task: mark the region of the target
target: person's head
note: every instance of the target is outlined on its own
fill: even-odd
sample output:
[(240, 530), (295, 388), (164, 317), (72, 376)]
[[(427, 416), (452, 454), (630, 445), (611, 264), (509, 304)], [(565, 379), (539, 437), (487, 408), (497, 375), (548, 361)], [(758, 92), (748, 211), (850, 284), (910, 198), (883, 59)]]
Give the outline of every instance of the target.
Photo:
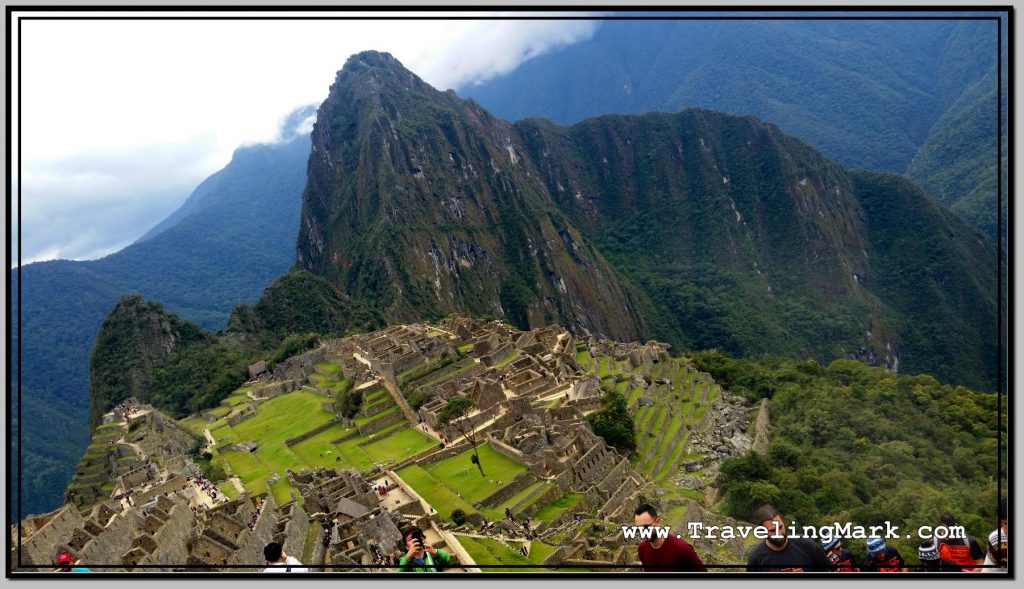
[(271, 563), (276, 563), (281, 561), (284, 553), (282, 545), (276, 542), (271, 542), (265, 546), (264, 553), (266, 562)]
[(867, 551), (872, 558), (878, 557), (884, 553), (886, 545), (883, 539), (875, 537), (867, 539)]
[(823, 548), (826, 552), (839, 549), (842, 547), (839, 537), (828, 537), (826, 538), (822, 538), (821, 542)]
[[(634, 521), (636, 526), (644, 528), (662, 525), (662, 521), (657, 512), (655, 507), (647, 503), (638, 506), (635, 511)], [(664, 538), (655, 537), (648, 540), (651, 546), (658, 548), (664, 543)]]
[(423, 531), (422, 529), (416, 526), (409, 526), (402, 531), (403, 544), (406, 550), (415, 550), (416, 553), (420, 555), (424, 552), (424, 546), (426, 542)]
[(635, 524), (638, 526), (649, 526), (660, 525), (661, 519), (658, 515), (655, 507), (649, 504), (645, 503), (638, 506), (635, 511)]
[(919, 546), (918, 553), (920, 564), (926, 568), (935, 568), (939, 563), (940, 558), (938, 549), (932, 539), (928, 539)]
[(776, 546), (784, 546), (787, 542), (784, 523), (781, 514), (775, 506), (766, 503), (753, 512), (752, 521), (756, 524), (767, 529), (768, 535), (766, 541)]
[(957, 521), (955, 517), (951, 514), (947, 513), (940, 514), (939, 521), (940, 525), (945, 528), (949, 528), (957, 525)]
[(57, 558), (57, 564), (59, 568), (63, 571), (67, 572), (71, 570), (74, 560), (74, 558), (72, 554), (68, 552), (61, 552)]

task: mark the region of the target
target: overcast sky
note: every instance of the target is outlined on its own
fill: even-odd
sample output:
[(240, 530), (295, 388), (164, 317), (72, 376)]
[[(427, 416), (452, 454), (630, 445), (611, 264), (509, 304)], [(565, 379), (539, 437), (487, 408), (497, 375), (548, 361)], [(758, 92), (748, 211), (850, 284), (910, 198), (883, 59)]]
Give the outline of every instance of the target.
[(296, 107), (322, 102), (335, 75), (350, 54), (369, 49), (389, 51), (407, 67), (438, 89), (460, 88), (510, 71), (527, 59), (590, 37), (598, 25), (593, 21), (325, 21), (195, 21), (29, 20), (21, 22), (22, 228), (22, 263), (50, 259), (95, 259), (129, 245), (183, 202), (199, 182), (228, 163), (233, 149), (247, 143), (273, 141), (283, 118)]

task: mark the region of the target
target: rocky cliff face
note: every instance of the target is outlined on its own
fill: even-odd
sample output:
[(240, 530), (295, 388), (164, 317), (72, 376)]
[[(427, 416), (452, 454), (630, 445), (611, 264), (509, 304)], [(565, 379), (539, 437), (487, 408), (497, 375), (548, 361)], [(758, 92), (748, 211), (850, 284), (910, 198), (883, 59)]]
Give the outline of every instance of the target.
[(454, 311), (496, 315), (525, 328), (558, 320), (575, 331), (623, 339), (637, 338), (641, 323), (617, 274), (556, 207), (514, 128), (473, 103), (433, 89), (386, 54), (367, 52), (352, 57), (338, 76), (321, 108), (313, 131), (308, 183), (304, 196), (297, 256), (299, 267), (323, 276), (351, 296), (371, 301), (392, 320), (438, 317)]
[(197, 326), (166, 312), (159, 303), (147, 302), (139, 295), (129, 295), (120, 299), (113, 310), (104, 321), (97, 338), (90, 361), (90, 427), (95, 428), (103, 414), (125, 399), (134, 396), (144, 401), (150, 397), (148, 387), (155, 367), (168, 358), (175, 350), (199, 341), (206, 341), (209, 337)]

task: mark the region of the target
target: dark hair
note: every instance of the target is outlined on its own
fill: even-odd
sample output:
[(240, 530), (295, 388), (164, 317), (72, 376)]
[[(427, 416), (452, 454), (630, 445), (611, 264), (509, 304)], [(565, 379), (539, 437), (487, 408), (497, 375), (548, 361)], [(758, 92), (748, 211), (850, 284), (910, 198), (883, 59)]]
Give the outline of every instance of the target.
[(267, 562), (276, 562), (280, 560), (283, 550), (282, 545), (276, 542), (271, 542), (264, 547), (264, 555)]
[(637, 507), (635, 511), (635, 515), (640, 515), (644, 513), (650, 514), (653, 519), (657, 519), (658, 515), (656, 509), (652, 505), (647, 503), (643, 503)]
[(400, 547), (404, 549), (407, 540), (409, 536), (417, 532), (418, 532), (421, 537), (423, 536), (423, 530), (417, 526), (412, 525), (402, 528), (401, 533), (402, 537)]
[(952, 515), (948, 513), (944, 513), (940, 515), (939, 520), (940, 523), (946, 526), (956, 526), (957, 522), (956, 518)]
[(999, 519), (1003, 520), (1007, 519), (1007, 497), (1003, 497), (1000, 501), (998, 511)]
[(774, 506), (770, 504), (763, 505), (753, 512), (752, 519), (754, 523), (760, 524), (766, 521), (771, 520), (780, 515), (779, 510)]

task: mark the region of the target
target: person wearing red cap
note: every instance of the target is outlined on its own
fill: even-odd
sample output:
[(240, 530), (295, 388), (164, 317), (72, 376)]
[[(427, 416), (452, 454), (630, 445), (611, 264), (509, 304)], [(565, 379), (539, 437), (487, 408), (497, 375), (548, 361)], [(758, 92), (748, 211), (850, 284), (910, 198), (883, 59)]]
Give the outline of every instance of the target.
[(91, 570), (84, 567), (73, 567), (74, 559), (73, 555), (69, 552), (61, 552), (57, 558), (58, 569), (54, 572), (91, 572)]

